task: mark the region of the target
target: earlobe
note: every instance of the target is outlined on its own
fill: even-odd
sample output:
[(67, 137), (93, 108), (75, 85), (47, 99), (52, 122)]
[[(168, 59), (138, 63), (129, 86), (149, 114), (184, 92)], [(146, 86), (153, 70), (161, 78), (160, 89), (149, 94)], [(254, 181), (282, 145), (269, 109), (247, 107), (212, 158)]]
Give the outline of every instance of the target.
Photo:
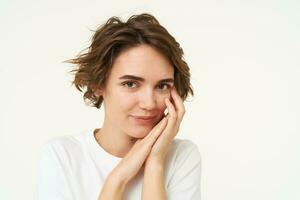
[(105, 95), (103, 94), (104, 92), (102, 87), (100, 86), (94, 85), (96, 84), (92, 84), (91, 83), (90, 88), (95, 96), (98, 97)]
[(97, 88), (94, 92), (95, 96), (99, 97), (103, 95), (103, 94), (102, 90), (98, 89)]

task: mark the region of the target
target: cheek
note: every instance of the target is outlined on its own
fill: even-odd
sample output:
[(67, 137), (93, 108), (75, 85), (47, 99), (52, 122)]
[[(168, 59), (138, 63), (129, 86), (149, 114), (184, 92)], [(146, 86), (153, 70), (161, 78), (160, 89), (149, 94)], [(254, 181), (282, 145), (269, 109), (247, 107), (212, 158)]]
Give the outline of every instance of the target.
[(128, 95), (128, 93), (119, 93), (117, 97), (118, 105), (118, 107), (124, 111), (132, 109), (136, 104), (136, 99), (134, 95)]
[[(121, 110), (125, 112), (126, 111), (131, 111), (132, 109), (136, 109), (138, 102), (138, 95), (129, 94), (125, 92), (119, 92), (114, 95), (114, 104), (113, 109), (116, 110), (120, 111)], [(167, 107), (164, 101), (165, 98), (169, 98), (170, 100), (170, 93), (166, 93), (168, 94), (160, 94), (157, 96), (156, 97), (156, 109), (162, 116), (164, 112)]]
[(132, 104), (133, 101), (131, 96), (127, 94), (125, 94), (121, 92), (112, 92), (104, 98), (104, 102), (105, 102), (107, 108), (106, 110), (112, 113), (118, 113), (120, 114), (129, 109)]
[(158, 109), (159, 109), (161, 113), (163, 113), (167, 107), (164, 100), (166, 98), (170, 99), (170, 94), (165, 94), (167, 95), (163, 95), (158, 99), (157, 106), (158, 104)]

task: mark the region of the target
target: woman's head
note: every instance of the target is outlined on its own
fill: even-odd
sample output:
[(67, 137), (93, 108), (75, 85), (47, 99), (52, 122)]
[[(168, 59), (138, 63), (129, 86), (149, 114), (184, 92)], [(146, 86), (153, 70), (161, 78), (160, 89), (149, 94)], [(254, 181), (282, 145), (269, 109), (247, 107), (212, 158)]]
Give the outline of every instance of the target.
[(154, 49), (166, 58), (174, 69), (174, 85), (180, 96), (185, 100), (189, 93), (193, 95), (193, 91), (190, 82), (190, 73), (189, 68), (183, 57), (183, 51), (178, 43), (168, 32), (164, 27), (160, 25), (156, 18), (149, 14), (145, 13), (143, 14), (131, 16), (126, 22), (122, 22), (118, 17), (112, 17), (104, 24), (99, 27), (94, 33), (91, 44), (87, 49), (88, 51), (67, 62), (77, 65), (73, 71), (75, 76), (73, 83), (80, 92), (85, 88), (84, 96), (84, 100), (96, 108), (100, 108), (103, 101), (103, 96), (99, 93), (97, 91), (105, 88), (113, 67), (114, 63), (120, 54), (128, 50), (142, 45), (151, 47)]
[[(105, 116), (103, 126), (111, 132), (121, 131), (134, 138), (143, 138), (146, 134), (150, 132), (154, 125), (158, 123), (164, 115), (164, 111), (166, 108), (164, 101), (165, 98), (171, 99), (170, 92), (174, 85), (174, 68), (166, 57), (151, 46), (142, 44), (136, 47), (133, 47), (125, 51), (121, 52), (114, 62), (113, 66), (104, 88), (98, 89), (95, 92), (96, 96), (102, 96), (104, 100)], [(144, 120), (146, 118), (149, 120)]]

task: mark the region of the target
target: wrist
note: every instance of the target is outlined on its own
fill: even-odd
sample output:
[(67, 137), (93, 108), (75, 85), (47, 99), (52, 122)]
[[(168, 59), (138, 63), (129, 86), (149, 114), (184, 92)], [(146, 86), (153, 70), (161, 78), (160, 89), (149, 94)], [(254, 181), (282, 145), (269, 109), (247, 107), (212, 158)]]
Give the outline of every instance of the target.
[(145, 169), (149, 169), (162, 170), (164, 169), (164, 160), (158, 159), (148, 159), (145, 164)]
[(126, 178), (122, 178), (122, 176), (121, 176), (113, 171), (107, 178), (107, 180), (108, 184), (113, 185), (119, 188), (124, 189), (127, 183), (128, 182)]

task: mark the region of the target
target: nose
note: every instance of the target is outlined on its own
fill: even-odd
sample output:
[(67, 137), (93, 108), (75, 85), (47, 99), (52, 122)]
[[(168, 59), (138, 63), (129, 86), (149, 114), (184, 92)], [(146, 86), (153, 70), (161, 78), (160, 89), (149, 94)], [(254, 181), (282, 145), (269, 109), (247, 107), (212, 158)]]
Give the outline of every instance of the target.
[(155, 95), (155, 94), (152, 89), (145, 89), (144, 91), (140, 93), (140, 97), (139, 104), (140, 108), (146, 110), (151, 110), (155, 108), (156, 106), (157, 101)]

